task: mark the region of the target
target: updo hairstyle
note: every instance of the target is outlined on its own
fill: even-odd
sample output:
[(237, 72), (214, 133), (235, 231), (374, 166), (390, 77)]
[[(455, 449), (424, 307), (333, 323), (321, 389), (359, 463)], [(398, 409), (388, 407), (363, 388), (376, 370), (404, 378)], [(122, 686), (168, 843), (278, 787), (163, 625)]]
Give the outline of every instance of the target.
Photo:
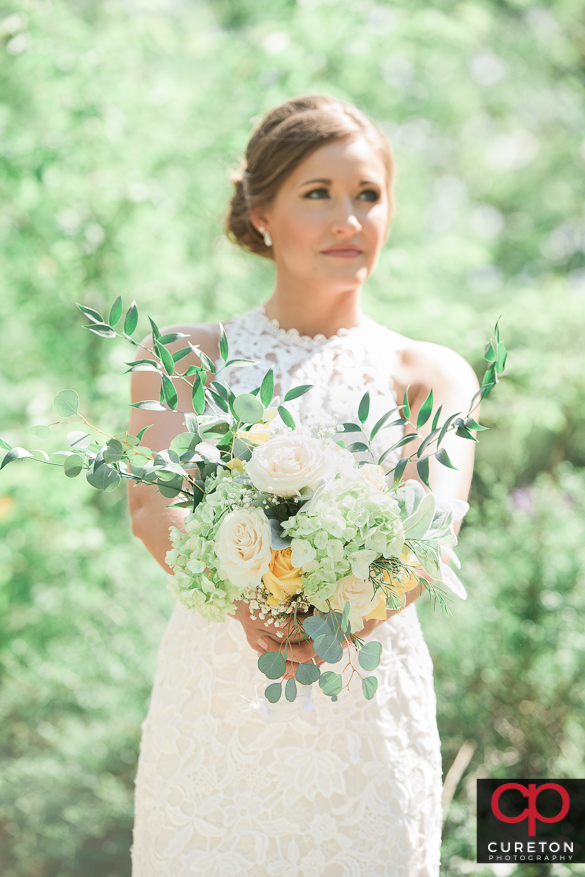
[(231, 241), (246, 250), (268, 259), (273, 259), (273, 249), (265, 244), (262, 234), (256, 229), (251, 221), (249, 209), (269, 205), (274, 199), (281, 185), (301, 162), (321, 146), (356, 135), (363, 136), (377, 151), (386, 169), (390, 218), (393, 213), (392, 187), (394, 176), (394, 160), (389, 142), (372, 121), (350, 103), (324, 95), (308, 95), (292, 98), (267, 113), (251, 136), (240, 169), (231, 175), (235, 190), (228, 207), (225, 219), (225, 231)]

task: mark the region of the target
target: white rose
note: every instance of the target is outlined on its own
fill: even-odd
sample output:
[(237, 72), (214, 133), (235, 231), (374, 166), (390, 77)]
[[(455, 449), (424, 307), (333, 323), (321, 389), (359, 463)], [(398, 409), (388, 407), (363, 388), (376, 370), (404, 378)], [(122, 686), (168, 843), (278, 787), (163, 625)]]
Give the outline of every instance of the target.
[[(299, 495), (302, 488), (315, 489), (320, 481), (330, 473), (331, 462), (327, 454), (329, 450), (320, 440), (298, 433), (289, 433), (273, 437), (264, 444), (254, 449), (251, 459), (244, 465), (252, 483), (258, 490), (286, 497)], [(333, 477), (337, 469), (329, 477)]]
[(270, 528), (268, 520), (261, 509), (242, 509), (229, 513), (218, 528), (215, 548), (219, 563), (218, 568), (220, 574), (228, 578), (233, 585), (243, 588), (259, 585), (263, 576), (268, 570), (271, 557), (270, 544)]
[(352, 627), (352, 631), (360, 630), (363, 626), (362, 618), (373, 612), (380, 602), (381, 596), (380, 592), (374, 593), (374, 584), (368, 579), (361, 579), (351, 574), (337, 581), (335, 594), (330, 599), (331, 608), (336, 611), (343, 612), (346, 601), (350, 602), (350, 612), (349, 617)]
[(364, 481), (376, 491), (383, 491), (388, 485), (386, 478), (386, 474), (382, 466), (369, 464), (362, 467), (358, 470), (358, 478), (363, 481)]

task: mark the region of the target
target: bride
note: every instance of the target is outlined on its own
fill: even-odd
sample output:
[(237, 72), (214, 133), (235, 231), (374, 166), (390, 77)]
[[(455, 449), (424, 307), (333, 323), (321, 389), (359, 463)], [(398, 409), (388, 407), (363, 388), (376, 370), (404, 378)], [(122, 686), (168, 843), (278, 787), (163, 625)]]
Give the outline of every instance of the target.
[[(366, 623), (363, 636), (375, 635), (384, 645), (377, 696), (371, 702), (344, 695), (334, 704), (318, 690), (272, 716), (266, 712), (258, 655), (279, 645), (274, 629), (250, 618), (244, 603), (225, 624), (210, 624), (177, 603), (162, 643), (149, 711), (145, 720), (136, 783), (133, 877), (184, 877), (188, 875), (273, 877), (438, 877), (441, 825), (441, 762), (431, 661), (416, 614), (418, 589), (408, 592), (406, 609)], [(291, 99), (267, 114), (251, 137), (225, 223), (234, 243), (275, 263), (275, 288), (265, 303), (225, 322), (231, 356), (257, 360), (257, 366), (230, 369), (227, 379), (235, 392), (251, 392), (272, 365), (280, 398), (293, 386), (314, 384), (312, 391), (288, 405), (298, 424), (316, 428), (355, 419), (360, 397), (369, 389), (372, 401), (369, 423), (396, 404), (408, 387), (413, 420), (431, 388), (444, 416), (465, 410), (478, 385), (471, 369), (455, 352), (435, 344), (413, 341), (363, 315), (360, 306), (360, 289), (375, 267), (392, 219), (394, 164), (390, 146), (378, 128), (352, 105), (326, 96), (312, 95)], [(184, 513), (146, 486), (136, 486), (129, 491), (133, 530), (164, 569), (170, 525), (181, 526)], [(472, 473), (474, 443), (450, 436), (445, 444), (456, 471), (431, 463), (431, 485), (440, 498), (466, 498)], [(154, 449), (168, 448), (173, 437), (184, 430), (180, 415), (132, 409), (131, 434), (149, 425), (148, 444)], [(186, 333), (213, 361), (218, 361), (219, 326), (187, 324), (166, 329)], [(149, 371), (133, 373), (133, 401), (158, 397), (158, 381)], [(286, 670), (292, 675), (298, 663), (316, 659), (311, 645), (300, 643)], [(188, 386), (178, 381), (179, 410), (191, 410)], [(401, 436), (396, 427), (378, 434), (382, 450)], [(399, 450), (384, 461), (387, 472), (397, 463)], [(416, 468), (410, 463), (404, 477), (417, 478)]]

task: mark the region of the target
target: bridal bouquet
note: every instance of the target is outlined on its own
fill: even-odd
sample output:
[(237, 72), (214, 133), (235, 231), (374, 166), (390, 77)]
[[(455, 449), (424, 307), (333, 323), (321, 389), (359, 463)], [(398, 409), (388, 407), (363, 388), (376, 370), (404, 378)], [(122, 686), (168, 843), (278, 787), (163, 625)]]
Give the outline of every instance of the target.
[[(184, 428), (164, 451), (153, 452), (141, 442), (148, 427), (135, 436), (124, 433), (110, 436), (79, 415), (79, 399), (75, 390), (63, 390), (54, 399), (55, 412), (62, 417), (77, 416), (82, 429), (67, 433), (68, 450), (49, 453), (12, 447), (0, 438), (0, 446), (7, 451), (0, 467), (27, 456), (62, 468), (69, 479), (84, 472), (90, 486), (112, 491), (124, 480), (151, 485), (188, 512), (183, 531), (173, 527), (167, 563), (172, 570), (168, 585), (175, 598), (211, 622), (221, 622), (245, 600), (252, 616), (274, 626), (283, 648), (260, 655), (257, 666), (271, 680), (280, 680), (300, 638), (313, 641), (315, 652), (325, 663), (338, 664), (347, 650), (347, 665), (341, 673), (302, 663), (285, 685), (285, 699), (295, 701), (298, 684), (317, 683), (333, 701), (357, 673), (367, 700), (375, 695), (378, 679), (370, 674), (379, 664), (383, 647), (378, 642), (364, 642), (358, 637), (366, 619), (386, 617), (386, 610), (403, 608), (407, 591), (422, 586), (447, 612), (444, 585), (465, 599), (465, 590), (454, 572), (441, 560), (444, 551), (456, 565), (454, 524), (466, 514), (467, 502), (441, 503), (416, 480), (402, 481), (407, 462), (415, 460), (419, 477), (428, 488), (429, 460), (433, 456), (446, 467), (454, 468), (442, 443), (449, 431), (475, 442), (474, 431), (484, 429), (471, 416), (479, 401), (492, 390), (505, 366), (506, 351), (498, 329), (486, 349), (487, 368), (482, 386), (471, 401), (468, 412), (451, 415), (440, 423), (441, 409), (433, 413), (432, 390), (412, 423), (407, 392), (400, 406), (385, 413), (370, 430), (366, 426), (371, 406), (368, 392), (363, 395), (355, 421), (312, 433), (297, 426), (286, 404), (312, 390), (310, 385), (291, 388), (282, 401), (274, 396), (274, 375), (270, 369), (254, 392), (235, 395), (220, 373), (225, 369), (255, 364), (248, 360), (230, 360), (228, 338), (220, 326), (220, 368), (192, 343), (172, 353), (168, 347), (186, 336), (176, 332), (163, 335), (151, 319), (152, 339), (147, 358), (130, 361), (128, 369), (156, 371), (161, 381), (159, 400), (142, 400), (133, 407), (155, 411), (171, 411), (183, 417)], [(105, 338), (123, 337), (133, 345), (139, 315), (134, 302), (126, 313), (121, 333), (115, 330), (123, 315), (121, 298), (112, 305), (107, 322), (96, 310), (79, 306), (91, 322), (86, 328)], [(410, 430), (376, 458), (371, 444), (380, 431), (400, 425)], [(393, 467), (391, 484), (381, 465), (390, 453), (418, 439), (417, 450)], [(186, 381), (191, 388), (192, 411), (180, 412), (174, 381)], [(282, 697), (282, 681), (273, 681), (264, 691), (272, 704)], [(30, 433), (47, 439), (56, 424), (33, 426)], [(178, 364), (193, 352), (200, 364), (180, 371)], [(423, 440), (420, 431), (432, 417), (431, 431)]]

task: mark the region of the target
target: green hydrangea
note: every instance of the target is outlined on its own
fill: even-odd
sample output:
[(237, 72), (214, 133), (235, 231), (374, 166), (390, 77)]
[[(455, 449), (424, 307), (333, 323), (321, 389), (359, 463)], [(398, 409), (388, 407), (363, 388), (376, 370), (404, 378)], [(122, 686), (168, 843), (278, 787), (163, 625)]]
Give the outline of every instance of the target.
[(218, 560), (215, 550), (216, 533), (225, 515), (234, 509), (247, 505), (252, 497), (249, 482), (233, 480), (226, 470), (219, 470), (217, 476), (207, 480), (206, 487), (209, 492), (193, 513), (185, 517), (185, 533), (171, 527), (171, 543), (174, 547), (166, 554), (166, 562), (173, 571), (168, 577), (167, 586), (174, 598), (190, 609), (196, 610), (210, 622), (224, 622), (228, 614), (234, 611), (234, 601), (242, 599), (243, 589), (235, 586), (218, 572)]
[(400, 555), (404, 544), (404, 531), (400, 517), (400, 506), (389, 490), (373, 490), (372, 485), (361, 479), (340, 476), (322, 489), (308, 507), (283, 523), (283, 528), (292, 539), (292, 565), (304, 568), (303, 585), (304, 591), (314, 605), (323, 610), (327, 608), (326, 600), (334, 595), (337, 581), (350, 573), (361, 579), (369, 578), (369, 565), (380, 556), (386, 558)]

